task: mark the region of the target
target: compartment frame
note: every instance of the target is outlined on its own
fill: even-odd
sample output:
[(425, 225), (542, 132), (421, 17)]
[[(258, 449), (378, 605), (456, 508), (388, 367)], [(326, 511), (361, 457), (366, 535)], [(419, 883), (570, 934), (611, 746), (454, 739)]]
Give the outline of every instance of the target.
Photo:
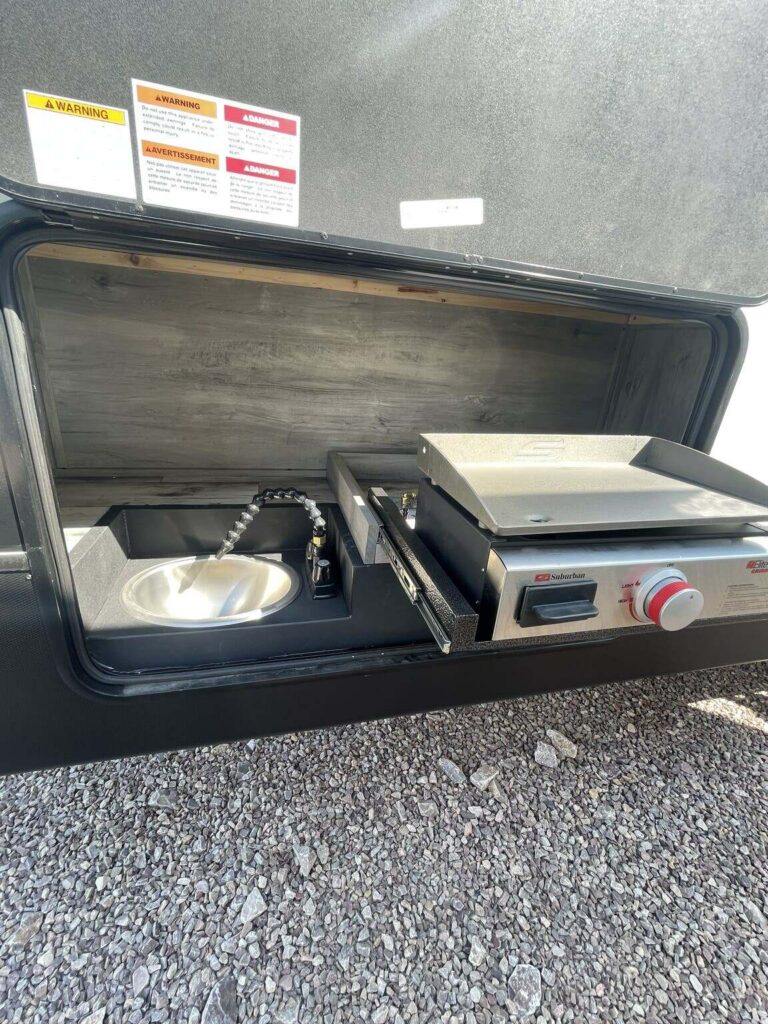
[[(19, 488), (30, 496), (18, 499), (35, 589), (46, 610), (46, 628), (60, 673), (76, 690), (115, 697), (254, 683), (275, 683), (281, 679), (330, 677), (346, 672), (359, 673), (366, 662), (385, 670), (413, 663), (419, 652), (390, 650), (362, 658), (331, 655), (309, 665), (304, 659), (287, 659), (279, 665), (252, 665), (240, 673), (209, 671), (146, 675), (141, 681), (102, 673), (85, 652), (66, 548), (61, 531), (56, 495), (44, 440), (25, 326), (27, 314), (18, 288), (17, 267), (28, 250), (38, 244), (66, 242), (147, 254), (163, 252), (294, 267), (320, 266), (329, 271), (349, 273), (351, 269), (378, 279), (420, 282), (444, 281), (444, 270), (453, 273), (448, 286), (485, 294), (501, 291), (525, 300), (540, 300), (543, 285), (551, 302), (581, 309), (609, 309), (631, 316), (644, 313), (707, 323), (718, 341), (717, 359), (710, 370), (699, 404), (704, 413), (696, 424), (696, 442), (705, 447), (711, 440), (743, 355), (744, 322), (732, 308), (713, 309), (712, 303), (681, 302), (678, 297), (659, 299), (595, 287), (586, 295), (583, 288), (526, 278), (527, 283), (472, 279), (473, 268), (444, 267), (408, 252), (384, 253), (324, 248), (320, 259), (317, 247), (279, 239), (256, 240), (257, 251), (247, 252), (255, 239), (233, 237), (227, 232), (172, 225), (158, 236), (156, 225), (142, 225), (111, 218), (105, 226), (100, 215), (40, 214), (20, 206), (20, 213), (5, 234), (0, 269), (1, 288), (5, 297), (11, 361), (2, 367), (14, 386), (17, 398), (14, 413), (23, 433), (28, 469), (15, 479), (14, 497)], [(421, 655), (429, 661), (443, 656), (428, 645)]]

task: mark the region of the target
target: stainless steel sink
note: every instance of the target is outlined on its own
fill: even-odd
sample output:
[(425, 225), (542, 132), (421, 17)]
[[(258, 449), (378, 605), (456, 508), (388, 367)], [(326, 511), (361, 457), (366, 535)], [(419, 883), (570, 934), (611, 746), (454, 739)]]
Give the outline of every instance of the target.
[(294, 600), (300, 589), (300, 578), (292, 568), (276, 560), (257, 556), (228, 555), (217, 561), (213, 556), (186, 557), (158, 564), (140, 572), (126, 583), (121, 596), (124, 607), (137, 618), (162, 625), (186, 628), (220, 626), (262, 619), (284, 608)]

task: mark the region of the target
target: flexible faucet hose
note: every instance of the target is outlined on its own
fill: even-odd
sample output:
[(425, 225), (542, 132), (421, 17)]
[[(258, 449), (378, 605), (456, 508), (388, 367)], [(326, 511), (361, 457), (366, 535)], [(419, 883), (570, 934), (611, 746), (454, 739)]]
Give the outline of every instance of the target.
[(267, 488), (259, 493), (255, 494), (228, 532), (216, 554), (216, 559), (220, 559), (225, 555), (230, 553), (266, 502), (272, 500), (292, 500), (304, 506), (312, 522), (313, 532), (313, 537), (324, 540), (326, 533), (326, 522), (317, 506), (316, 502), (305, 493), (294, 488), (282, 489)]

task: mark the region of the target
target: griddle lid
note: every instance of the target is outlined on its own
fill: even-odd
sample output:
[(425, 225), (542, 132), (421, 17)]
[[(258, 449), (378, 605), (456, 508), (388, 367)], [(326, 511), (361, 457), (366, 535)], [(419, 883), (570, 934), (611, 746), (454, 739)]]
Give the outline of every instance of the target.
[(710, 526), (768, 520), (768, 486), (702, 453), (670, 441), (646, 436), (487, 434), (430, 434), (420, 437), (417, 458), (419, 469), (477, 520), (482, 527), (499, 536), (512, 536), (690, 526)]
[[(76, 4), (29, 0), (4, 6), (0, 78), (0, 191), (47, 206), (307, 239), (322, 245), (349, 238), (351, 247), (375, 251), (390, 246), (487, 274), (495, 268), (574, 280), (577, 287), (622, 285), (648, 293), (708, 298), (730, 305), (749, 304), (768, 296), (768, 133), (764, 128), (768, 99), (768, 5), (756, 1), (648, 4), (625, 0), (587, 4), (574, 0), (534, 3), (380, 0), (324, 0), (232, 0), (225, 4), (168, 0), (164, 3), (84, 0)], [(165, 139), (135, 137), (131, 78), (301, 118), (298, 224), (267, 226), (256, 219), (161, 206), (138, 193), (135, 198), (40, 183), (33, 158), (23, 89), (128, 111), (138, 180), (137, 143), (166, 146)], [(204, 161), (210, 148), (201, 137), (196, 159)], [(401, 209), (401, 202), (452, 201)]]

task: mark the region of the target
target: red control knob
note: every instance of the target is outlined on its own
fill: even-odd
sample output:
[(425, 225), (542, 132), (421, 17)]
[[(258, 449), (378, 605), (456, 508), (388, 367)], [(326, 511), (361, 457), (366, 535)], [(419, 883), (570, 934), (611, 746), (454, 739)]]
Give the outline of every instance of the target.
[(702, 593), (690, 584), (680, 570), (658, 570), (642, 580), (635, 593), (633, 613), (641, 621), (654, 623), (665, 631), (677, 631), (687, 626), (699, 617), (703, 610), (704, 602)]

